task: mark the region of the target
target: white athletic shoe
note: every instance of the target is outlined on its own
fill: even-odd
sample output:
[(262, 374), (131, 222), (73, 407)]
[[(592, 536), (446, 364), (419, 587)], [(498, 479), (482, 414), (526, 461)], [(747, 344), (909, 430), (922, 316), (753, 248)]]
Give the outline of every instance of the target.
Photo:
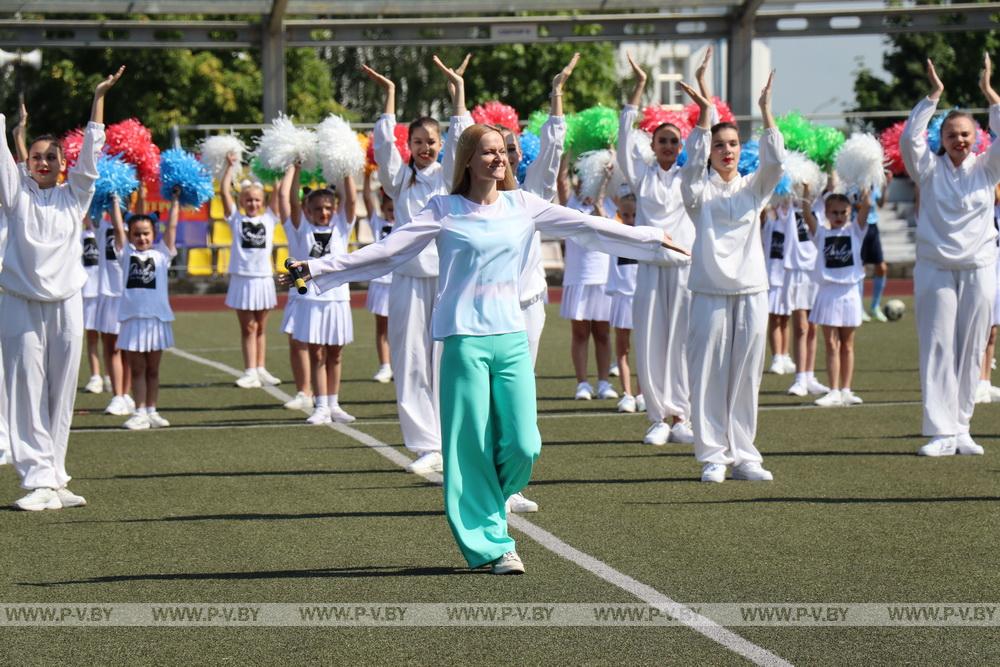
[(833, 389), (823, 396), (815, 400), (814, 402), (817, 406), (824, 407), (840, 407), (844, 405), (841, 391), (838, 389)]
[(620, 377), (620, 371), (619, 367), (617, 363), (613, 363), (609, 369), (609, 377)]
[(268, 372), (265, 368), (262, 367), (257, 369), (257, 375), (262, 385), (272, 386), (276, 386), (280, 385), (282, 381)]
[(329, 407), (325, 406), (317, 406), (312, 413), (306, 420), (307, 424), (318, 425), (331, 423), (333, 421)]
[(968, 433), (956, 435), (956, 453), (960, 455), (983, 455), (984, 451), (983, 447), (976, 443)]
[(782, 375), (786, 373), (785, 366), (783, 359), (781, 356), (776, 355), (772, 357), (772, 363), (769, 368), (769, 372), (773, 374)]
[(313, 397), (308, 395), (303, 392), (298, 392), (295, 397), (284, 403), (282, 407), (292, 410), (307, 410), (313, 406)]
[(928, 443), (919, 448), (917, 454), (920, 456), (935, 457), (952, 456), (956, 454), (957, 448), (957, 440), (956, 436), (936, 436)]
[(351, 415), (338, 405), (332, 405), (327, 408), (333, 421), (335, 422), (344, 424), (353, 423), (357, 419), (352, 415)]
[(795, 381), (789, 388), (786, 394), (801, 397), (806, 397), (809, 393), (807, 385), (804, 383), (799, 381)]
[(980, 380), (976, 387), (974, 398), (974, 402), (977, 404), (992, 403), (991, 386), (988, 380)]
[(527, 498), (521, 493), (515, 493), (506, 500), (506, 511), (509, 513), (530, 513), (537, 512), (539, 508), (537, 503)]
[(443, 472), (443, 459), (441, 453), (436, 451), (431, 451), (423, 454), (406, 466), (405, 471), (416, 474), (423, 474), (433, 472)]
[(1000, 387), (990, 386), (989, 391), (991, 402), (1000, 402)]
[(141, 430), (147, 430), (151, 428), (152, 424), (145, 414), (136, 413), (129, 417), (130, 418), (123, 423), (123, 428), (134, 431)]
[(616, 392), (608, 381), (599, 381), (597, 391), (597, 398), (602, 399), (615, 399), (619, 397), (618, 393)]
[(147, 412), (146, 417), (152, 428), (165, 428), (170, 426), (170, 422), (164, 418), (157, 412)]
[(263, 386), (261, 381), (256, 371), (252, 369), (247, 369), (244, 374), (235, 381), (235, 386), (246, 389), (259, 388)]
[(635, 395), (636, 409), (639, 412), (646, 412), (646, 403), (643, 395), (640, 394), (636, 396)]
[(523, 574), (525, 570), (522, 560), (514, 550), (506, 553), (492, 563), (492, 573), (498, 575), (506, 575)]
[(725, 481), (726, 470), (726, 466), (720, 464), (708, 463), (703, 466), (701, 477), (701, 482), (722, 483)]
[(12, 458), (10, 452), (6, 449), (2, 449), (0, 452), (0, 466), (4, 465), (8, 465), (12, 464)]
[(109, 403), (103, 413), (116, 416), (126, 416), (132, 414), (124, 397), (122, 396), (114, 396)]
[(816, 380), (814, 376), (807, 379), (806, 386), (809, 394), (814, 395), (824, 395), (830, 391), (829, 387)]
[(124, 399), (128, 409), (128, 414), (134, 414), (136, 411), (136, 404), (132, 396), (128, 394), (124, 394)]
[(63, 506), (57, 493), (54, 489), (48, 488), (36, 488), (26, 495), (14, 502), (14, 507), (21, 510), (28, 511), (36, 511), (61, 509)]
[(384, 384), (391, 382), (393, 379), (393, 373), (391, 368), (388, 364), (384, 366), (381, 366), (373, 377), (373, 381)]
[(664, 422), (660, 421), (652, 425), (647, 431), (642, 442), (648, 445), (661, 446), (665, 445), (669, 440), (671, 432), (670, 426)]
[(997, 360), (995, 357), (990, 360), (990, 364), (991, 370), (996, 370), (997, 368)]
[(62, 508), (84, 507), (87, 503), (86, 499), (82, 496), (73, 493), (66, 487), (56, 490), (56, 493)]
[(731, 475), (732, 479), (736, 480), (751, 481), (773, 481), (773, 476), (771, 472), (763, 468), (760, 463), (754, 462), (747, 462), (733, 467)]
[(103, 393), (111, 393), (113, 390), (113, 386), (111, 381), (110, 376), (106, 375), (103, 378)]
[(670, 429), (668, 441), (673, 443), (690, 445), (694, 443), (694, 439), (693, 430), (690, 423), (681, 421), (674, 424)]
[(796, 372), (797, 368), (795, 363), (789, 355), (784, 355), (782, 358), (782, 362), (784, 365), (784, 369), (787, 374), (793, 374)]
[(858, 396), (854, 394), (851, 390), (847, 389), (841, 391), (841, 396), (844, 406), (850, 406), (863, 404), (863, 400)]
[(869, 313), (863, 308), (862, 307), (861, 317), (862, 323), (871, 322), (872, 319)]
[(577, 400), (590, 400), (593, 398), (594, 390), (592, 386), (586, 380), (577, 385), (574, 398)]
[(92, 375), (83, 389), (88, 393), (98, 394), (102, 393), (104, 389), (104, 385), (102, 377), (99, 375)]
[(620, 413), (635, 413), (637, 408), (636, 404), (636, 400), (632, 395), (626, 394), (618, 401), (617, 410)]

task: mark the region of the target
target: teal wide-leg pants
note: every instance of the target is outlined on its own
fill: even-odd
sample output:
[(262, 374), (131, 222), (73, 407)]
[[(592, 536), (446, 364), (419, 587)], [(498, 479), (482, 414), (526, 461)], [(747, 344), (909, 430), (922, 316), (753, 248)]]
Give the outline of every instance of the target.
[(526, 332), (484, 336), (455, 335), (444, 339), (440, 370), (440, 406), (444, 468), (444, 500), (447, 519), (461, 552), (471, 568), (489, 563), (515, 548), (513, 539), (507, 534), (506, 499), (526, 486), (541, 448), (541, 440), (537, 425), (535, 379)]

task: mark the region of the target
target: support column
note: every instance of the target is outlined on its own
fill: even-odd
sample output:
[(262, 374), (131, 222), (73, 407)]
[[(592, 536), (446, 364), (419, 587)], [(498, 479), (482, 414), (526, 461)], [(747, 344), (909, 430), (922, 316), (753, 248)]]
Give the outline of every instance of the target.
[[(753, 114), (755, 92), (753, 86), (752, 74), (753, 70), (752, 49), (754, 33), (754, 16), (764, 0), (747, 0), (734, 14), (728, 41), (727, 96), (730, 107), (736, 116), (747, 116)], [(749, 121), (739, 121), (741, 135), (748, 136), (754, 124)]]
[(288, 0), (275, 0), (270, 15), (264, 17), (261, 43), (262, 53), (263, 121), (267, 122), (277, 116), (279, 111), (286, 111), (287, 92), (285, 58), (285, 34), (283, 20)]

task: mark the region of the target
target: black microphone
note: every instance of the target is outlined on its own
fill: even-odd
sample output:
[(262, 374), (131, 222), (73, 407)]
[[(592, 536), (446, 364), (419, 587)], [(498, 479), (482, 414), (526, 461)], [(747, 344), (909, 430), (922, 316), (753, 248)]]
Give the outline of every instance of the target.
[(291, 258), (286, 258), (284, 266), (289, 272), (291, 276), (299, 294), (307, 294), (308, 289), (300, 271), (294, 264), (294, 260)]

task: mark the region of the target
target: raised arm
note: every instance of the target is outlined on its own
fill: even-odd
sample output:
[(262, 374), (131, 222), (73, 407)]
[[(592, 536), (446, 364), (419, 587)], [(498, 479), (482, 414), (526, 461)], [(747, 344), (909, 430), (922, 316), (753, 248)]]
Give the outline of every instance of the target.
[(580, 55), (577, 51), (573, 56), (570, 62), (553, 79), (550, 97), (551, 108), (550, 109), (550, 116), (561, 117), (564, 115), (562, 97), (564, 84), (567, 81), (579, 60)]
[(81, 209), (85, 210), (89, 207), (99, 175), (97, 162), (105, 141), (105, 131), (103, 123), (104, 99), (107, 93), (121, 77), (125, 69), (123, 65), (115, 74), (107, 77), (96, 86), (94, 96), (90, 121), (85, 129), (83, 140), (77, 161), (67, 174), (67, 185)]
[(122, 211), (121, 207), (121, 203), (116, 195), (111, 195), (111, 206), (109, 212), (114, 234), (114, 241), (116, 250), (120, 253), (124, 246), (127, 240)]
[(366, 65), (362, 65), (361, 70), (366, 74), (383, 89), (385, 97), (384, 96), (383, 114), (395, 116), (395, 83)]
[(277, 188), (279, 207), (278, 215), (281, 221), (290, 221), (297, 230), (297, 221), (292, 218), (292, 190), (299, 184), (301, 166), (296, 163), (287, 169)]
[(687, 209), (692, 209), (699, 206), (705, 185), (705, 179), (708, 166), (711, 144), (710, 128), (713, 111), (710, 100), (684, 82), (680, 82), (681, 87), (689, 97), (698, 104), (700, 112), (698, 125), (692, 129), (687, 139), (685, 146), (688, 158), (686, 163), (681, 169), (681, 186), (682, 198)]
[(465, 97), (464, 80), (463, 75), (471, 57), (471, 54), (467, 54), (463, 62), (458, 68), (454, 69), (447, 67), (436, 54), (432, 58), (433, 62), (445, 76), (447, 80), (449, 93), (451, 97), (453, 113), (456, 116), (462, 116), (468, 113), (465, 104)]
[(0, 114), (0, 123), (3, 127), (0, 132), (0, 206), (9, 210), (14, 208), (14, 203), (20, 187), (20, 178), (19, 171), (9, 147), (6, 130), (6, 120), (3, 114)]
[(636, 83), (631, 96), (629, 104), (625, 105), (620, 113), (617, 149), (617, 158), (619, 166), (622, 170), (628, 183), (633, 190), (637, 190), (640, 177), (639, 171), (645, 165), (637, 143), (638, 134), (633, 130), (638, 114), (638, 109), (647, 79), (647, 75), (641, 67), (635, 63), (631, 55), (627, 53), (626, 56), (636, 78)]
[(803, 184), (803, 199), (799, 202), (804, 221), (811, 236), (815, 236), (818, 222), (813, 210), (814, 202), (810, 201), (808, 184)]
[(454, 173), (458, 141), (462, 133), (473, 124), (473, 120), (465, 106), (464, 80), (463, 75), (470, 58), (468, 54), (458, 69), (449, 68), (435, 55), (433, 59), (434, 63), (448, 79), (448, 88), (452, 98), (453, 114), (450, 120), (447, 140), (442, 148), (442, 177), (447, 189), (450, 191)]
[(175, 186), (171, 193), (171, 201), (166, 228), (163, 235), (163, 243), (167, 248), (171, 256), (176, 255), (176, 236), (180, 213), (180, 186)]
[(28, 158), (28, 149), (26, 141), (26, 135), (28, 114), (23, 99), (20, 101), (19, 117), (19, 121), (13, 128), (12, 132), (15, 143), (15, 148), (18, 162), (26, 162)]
[(352, 225), (356, 221), (357, 203), (357, 190), (355, 181), (352, 175), (348, 175), (343, 179), (342, 206), (344, 215), (348, 225)]
[(527, 168), (522, 188), (550, 202), (556, 194), (559, 166), (564, 150), (564, 145), (567, 126), (563, 115), (562, 94), (563, 86), (575, 67), (580, 55), (576, 52), (568, 65), (554, 77), (552, 84), (550, 116), (540, 129), (540, 145), (537, 157)]
[(856, 212), (855, 221), (860, 230), (863, 232), (867, 229), (868, 223), (868, 219), (872, 206), (872, 200), (870, 190), (864, 190), (860, 195)]
[[(988, 53), (984, 53), (984, 66), (980, 78), (980, 88), (984, 94), (988, 105), (992, 107), (995, 105), (1000, 105), (1000, 95), (992, 88), (991, 81), (992, 67), (990, 57)], [(991, 113), (991, 130), (993, 127), (992, 122), (993, 118)]]
[(365, 170), (363, 178), (362, 199), (369, 219), (371, 219), (373, 215), (376, 215), (376, 199), (372, 191), (371, 174), (368, 170)]
[(759, 168), (748, 177), (758, 198), (763, 199), (769, 197), (780, 180), (784, 172), (785, 149), (782, 135), (775, 125), (770, 104), (774, 71), (772, 70), (765, 86), (761, 93), (759, 103), (764, 124), (764, 132), (760, 139), (759, 158)]
[(570, 154), (566, 151), (560, 160), (557, 178), (557, 190), (559, 203), (563, 206), (566, 206), (572, 192), (569, 171), (569, 166)]
[(631, 54), (627, 52), (626, 57), (636, 79), (636, 83), (631, 94), (629, 102), (630, 106), (638, 107), (641, 102), (642, 96), (647, 80), (647, 75), (643, 69), (634, 61)]
[(227, 163), (220, 178), (220, 193), (223, 205), (224, 216), (228, 219), (236, 209), (236, 204), (232, 192), (232, 173), (240, 159), (234, 151), (227, 154)]
[[(989, 128), (995, 135), (1000, 133), (1000, 96), (993, 89), (991, 83), (992, 66), (990, 56), (985, 52), (984, 57), (984, 66), (981, 76), (980, 85), (989, 105)], [(986, 163), (992, 183), (996, 184), (1000, 179), (1000, 148), (995, 147), (997, 142), (993, 142), (987, 152)]]
[(707, 72), (713, 52), (713, 47), (708, 46), (702, 61), (697, 69), (695, 73), (696, 81), (698, 85), (700, 94), (706, 99), (712, 101), (712, 92), (707, 82)]
[(365, 65), (362, 70), (385, 90), (386, 99), (383, 113), (376, 121), (372, 135), (373, 148), (380, 183), (391, 198), (397, 199), (400, 193), (396, 189), (396, 176), (404, 164), (395, 144), (395, 128), (396, 124), (395, 109), (395, 83)]
[(100, 82), (95, 89), (91, 113), (90, 122), (103, 125), (104, 121), (104, 99), (107, 93), (121, 77), (126, 69), (123, 64), (115, 74), (110, 75)]
[(914, 180), (918, 182), (927, 176), (933, 167), (933, 156), (927, 144), (926, 134), (928, 125), (934, 114), (944, 89), (943, 84), (937, 74), (932, 61), (927, 59), (927, 75), (930, 86), (930, 91), (927, 97), (920, 100), (911, 112), (899, 140), (899, 148), (907, 171)]

